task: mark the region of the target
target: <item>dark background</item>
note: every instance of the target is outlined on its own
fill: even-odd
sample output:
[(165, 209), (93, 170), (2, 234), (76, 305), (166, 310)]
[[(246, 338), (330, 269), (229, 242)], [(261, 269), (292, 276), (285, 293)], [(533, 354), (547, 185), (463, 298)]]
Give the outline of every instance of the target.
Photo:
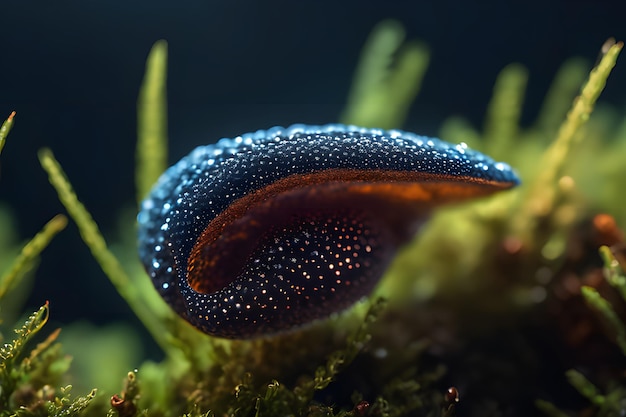
[[(133, 1), (129, 0), (71, 1), (0, 1), (0, 116), (4, 118), (13, 110), (17, 111), (16, 125), (0, 158), (0, 201), (9, 203), (17, 215), (17, 227), (23, 239), (34, 234), (48, 219), (63, 210), (38, 163), (35, 152), (43, 146), (51, 147), (67, 172), (78, 193), (109, 239), (113, 239), (120, 208), (134, 204), (133, 166), (135, 133), (135, 104), (147, 54), (154, 41), (165, 38), (169, 43), (169, 125), (172, 163), (196, 146), (256, 129), (299, 122), (322, 123), (335, 121), (342, 110), (360, 50), (372, 27), (384, 18), (396, 18), (406, 26), (408, 37), (425, 41), (431, 47), (431, 61), (421, 93), (404, 128), (435, 136), (439, 125), (449, 115), (465, 115), (479, 127), (498, 71), (511, 62), (520, 62), (528, 67), (530, 76), (523, 122), (531, 122), (556, 70), (567, 57), (584, 56), (592, 65), (603, 42), (610, 36), (626, 40), (625, 8), (617, 2), (586, 1), (520, 2), (493, 1), (476, 3), (463, 0), (429, 2), (352, 0), (340, 1)], [(99, 323), (133, 317), (80, 241), (76, 228), (72, 223), (46, 250), (29, 304), (33, 308), (50, 299), (54, 319), (64, 322), (87, 318)], [(626, 65), (622, 56), (602, 98), (622, 109), (626, 101)]]

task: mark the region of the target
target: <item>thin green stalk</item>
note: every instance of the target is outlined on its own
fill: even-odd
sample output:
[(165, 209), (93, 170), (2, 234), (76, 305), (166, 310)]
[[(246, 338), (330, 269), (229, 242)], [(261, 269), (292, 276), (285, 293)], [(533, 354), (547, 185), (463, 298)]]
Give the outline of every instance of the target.
[(85, 207), (78, 199), (61, 167), (49, 149), (44, 149), (39, 152), (39, 157), (41, 165), (48, 174), (50, 182), (56, 190), (59, 198), (78, 227), (83, 240), (91, 250), (92, 254), (119, 293), (125, 300), (144, 324), (155, 340), (166, 353), (173, 347), (167, 342), (169, 333), (164, 327), (163, 318), (147, 307), (137, 286), (131, 280), (115, 256), (110, 251), (97, 225)]
[(590, 381), (581, 373), (573, 369), (566, 372), (566, 376), (568, 379), (571, 385), (577, 389), (581, 395), (585, 396), (589, 401), (598, 406), (602, 406), (605, 402), (605, 398), (599, 391), (595, 385)]
[(167, 109), (166, 88), (167, 66), (167, 43), (162, 40), (155, 43), (148, 56), (144, 78), (139, 93), (137, 108), (138, 125), (137, 129), (138, 139), (136, 155), (136, 179), (137, 197), (139, 204), (148, 193), (158, 178), (167, 167)]
[(485, 151), (499, 159), (506, 157), (506, 153), (512, 149), (518, 135), (522, 105), (524, 98), (528, 76), (526, 68), (519, 64), (511, 64), (504, 68), (499, 74), (493, 89), (494, 93), (488, 107), (485, 125)]
[(624, 271), (618, 261), (613, 254), (608, 246), (602, 246), (599, 251), (604, 263), (604, 275), (607, 282), (617, 289), (624, 300), (626, 301), (626, 276), (624, 275)]
[(13, 126), (16, 113), (17, 112), (13, 111), (0, 127), (0, 153), (1, 153), (6, 141), (6, 138)]
[(523, 205), (516, 218), (511, 221), (514, 234), (521, 237), (523, 242), (529, 247), (533, 247), (533, 238), (537, 228), (539, 220), (551, 212), (558, 197), (556, 183), (567, 161), (570, 150), (576, 144), (577, 134), (589, 118), (596, 102), (605, 85), (611, 71), (623, 46), (621, 42), (613, 45), (608, 49), (597, 66), (592, 70), (587, 81), (559, 129), (556, 139), (544, 154), (542, 159), (538, 164), (540, 171), (534, 183), (525, 197)]
[(610, 303), (604, 298), (593, 288), (585, 286), (580, 290), (586, 302), (599, 313), (615, 333), (616, 341), (625, 356), (626, 354), (626, 327), (617, 314)]
[(0, 279), (0, 302), (4, 297), (16, 283), (22, 277), (33, 267), (40, 254), (48, 245), (53, 238), (55, 236), (67, 226), (67, 218), (63, 215), (57, 215), (46, 224), (39, 233), (36, 234), (23, 248), (20, 254), (14, 261), (11, 267)]
[(374, 28), (363, 49), (345, 109), (341, 118), (342, 123), (381, 128), (398, 128), (403, 124), (410, 106), (419, 92), (429, 61), (429, 52), (425, 46), (417, 42), (410, 42), (403, 44), (405, 33), (401, 24), (393, 20), (385, 20)]
[(570, 417), (569, 414), (562, 411), (551, 402), (540, 399), (535, 401), (535, 406), (548, 417)]
[(536, 122), (536, 127), (551, 135), (555, 133), (564, 117), (567, 113), (572, 101), (589, 71), (589, 65), (582, 59), (576, 57), (565, 62), (559, 69), (545, 97), (544, 101), (538, 114), (538, 118)]

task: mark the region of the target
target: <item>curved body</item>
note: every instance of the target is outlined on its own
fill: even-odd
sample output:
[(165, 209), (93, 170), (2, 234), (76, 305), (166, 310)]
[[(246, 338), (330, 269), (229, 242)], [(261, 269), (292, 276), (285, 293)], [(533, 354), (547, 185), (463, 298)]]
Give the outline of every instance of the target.
[(165, 172), (142, 205), (138, 218), (140, 256), (158, 291), (178, 313), (204, 332), (222, 337), (245, 338), (281, 331), (319, 319), (346, 308), (371, 291), (390, 262), (397, 248), (409, 239), (434, 208), (442, 204), (490, 194), (517, 185), (518, 179), (509, 167), (463, 145), (456, 145), (402, 131), (388, 131), (333, 124), (321, 126), (296, 125), (259, 131), (197, 148)]

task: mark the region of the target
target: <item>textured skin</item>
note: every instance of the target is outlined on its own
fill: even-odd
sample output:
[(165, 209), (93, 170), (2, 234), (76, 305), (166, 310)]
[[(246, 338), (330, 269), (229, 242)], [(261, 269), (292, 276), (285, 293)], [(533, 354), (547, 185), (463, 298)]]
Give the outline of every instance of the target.
[[(220, 289), (206, 293), (196, 290), (203, 285), (188, 282), (188, 268), (195, 271), (189, 257), (200, 236), (216, 217), (248, 195), (272, 185), (279, 180), (293, 176), (299, 187), (307, 187), (307, 175), (333, 170), (369, 173), (385, 172), (415, 174), (415, 181), (423, 181), (419, 175), (426, 175), (430, 194), (426, 198), (437, 199), (436, 189), (455, 184), (449, 193), (459, 193), (459, 200), (515, 186), (519, 181), (508, 165), (499, 163), (463, 145), (452, 145), (439, 140), (400, 131), (386, 131), (334, 124), (322, 126), (295, 125), (288, 128), (279, 127), (240, 136), (234, 139), (222, 139), (217, 144), (199, 147), (166, 171), (143, 203), (138, 217), (140, 257), (157, 290), (178, 313), (206, 333), (232, 338), (243, 338), (282, 331), (329, 315), (347, 307), (371, 291), (390, 261), (396, 248), (407, 238), (389, 230), (413, 229), (429, 211), (386, 207), (386, 194), (375, 192), (368, 196), (361, 189), (355, 200), (342, 189), (333, 194), (326, 191), (335, 186), (315, 185), (302, 204), (281, 216), (282, 196), (267, 197), (278, 222), (266, 221), (261, 232), (251, 237), (254, 247), (249, 251), (225, 251), (220, 240), (199, 250), (221, 257), (238, 272), (219, 278), (226, 281)], [(250, 207), (250, 213), (224, 226), (236, 236), (241, 224), (255, 219), (255, 207)], [(195, 281), (211, 279), (211, 269), (196, 277)], [(463, 192), (455, 191), (465, 183), (473, 185)], [(319, 208), (313, 198), (327, 199)], [(491, 188), (486, 191), (476, 191), (484, 184)], [(250, 239), (248, 231), (239, 233)], [(438, 202), (430, 201), (429, 208)]]

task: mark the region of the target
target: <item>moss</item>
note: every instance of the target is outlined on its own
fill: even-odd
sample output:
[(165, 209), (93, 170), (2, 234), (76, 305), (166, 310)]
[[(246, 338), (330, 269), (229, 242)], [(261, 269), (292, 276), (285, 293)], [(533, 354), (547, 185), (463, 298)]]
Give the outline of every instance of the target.
[(6, 138), (12, 128), (12, 127), (14, 123), (14, 118), (16, 114), (15, 112), (12, 112), (9, 116), (3, 123), (0, 127), (0, 154), (6, 142)]
[(97, 392), (93, 390), (86, 396), (72, 399), (70, 395), (71, 386), (60, 387), (61, 377), (69, 367), (69, 358), (61, 354), (60, 345), (55, 342), (60, 331), (52, 332), (43, 342), (39, 344), (27, 354), (25, 350), (28, 341), (41, 330), (48, 318), (48, 305), (45, 305), (30, 316), (20, 328), (16, 329), (16, 338), (0, 347), (0, 416), (34, 416), (45, 415), (58, 417), (79, 415), (89, 404)]
[(373, 30), (364, 47), (348, 99), (348, 103), (341, 118), (342, 123), (368, 127), (385, 128), (396, 128), (402, 124), (406, 118), (411, 104), (419, 92), (422, 80), (429, 62), (429, 52), (425, 46), (417, 42), (404, 43), (405, 34), (402, 26), (397, 21), (387, 20), (378, 24)]
[(48, 222), (41, 231), (26, 244), (22, 249), (20, 254), (14, 260), (11, 267), (0, 278), (0, 303), (18, 281), (34, 267), (40, 254), (50, 242), (52, 238), (66, 227), (67, 223), (67, 218), (62, 215), (58, 215)]
[(154, 46), (148, 58), (146, 66), (146, 73), (139, 93), (137, 117), (138, 121), (138, 132), (136, 182), (138, 203), (146, 196), (158, 178), (166, 170), (167, 160), (167, 108), (166, 95), (167, 45), (165, 41), (159, 41)]
[[(145, 361), (137, 370), (115, 371), (127, 377), (118, 394), (94, 397), (95, 391), (74, 399), (62, 382), (70, 361), (62, 352), (55, 330), (28, 354), (26, 344), (44, 326), (48, 311), (47, 305), (28, 318), (13, 340), (0, 349), (0, 415), (47, 416), (75, 415), (164, 416), (262, 415), (353, 416), (453, 415), (460, 409), (464, 414), (523, 415), (538, 412), (561, 417), (576, 409), (593, 415), (620, 414), (626, 389), (619, 378), (626, 366), (624, 332), (626, 281), (620, 244), (624, 243), (617, 224), (623, 222), (621, 189), (626, 151), (626, 122), (607, 109), (590, 115), (623, 45), (610, 43), (575, 99), (576, 91), (587, 71), (583, 60), (569, 60), (558, 73), (537, 120), (528, 128), (519, 124), (528, 72), (518, 63), (505, 68), (496, 81), (483, 132), (458, 117), (444, 122), (440, 130), (443, 140), (462, 141), (517, 166), (525, 184), (520, 190), (438, 212), (416, 240), (402, 251), (370, 301), (360, 303), (346, 313), (295, 332), (249, 341), (218, 340), (200, 333), (174, 314), (159, 297), (135, 256), (133, 215), (120, 214), (126, 235), (119, 241), (108, 244), (93, 218), (79, 200), (63, 170), (49, 150), (40, 151), (41, 164), (95, 259), (166, 355), (161, 362)], [(405, 43), (401, 25), (388, 20), (376, 27), (366, 45), (342, 122), (381, 127), (400, 127), (417, 93), (428, 63), (428, 50), (416, 42)], [(167, 51), (165, 42), (158, 42), (150, 54), (138, 105), (137, 200), (141, 199), (165, 167), (167, 139), (165, 84)], [(59, 216), (23, 250), (0, 282), (0, 300), (35, 263), (38, 253), (65, 223)], [(100, 352), (81, 366), (83, 378), (101, 387), (114, 386), (113, 377), (101, 372)], [(120, 331), (110, 334), (99, 328), (92, 337), (96, 343), (135, 344)], [(609, 226), (599, 226), (597, 212), (613, 213), (617, 220)], [(0, 130), (0, 151), (13, 120), (12, 115)], [(603, 245), (603, 268), (596, 249)], [(16, 247), (10, 239), (2, 245)], [(131, 361), (119, 358), (121, 366)]]

